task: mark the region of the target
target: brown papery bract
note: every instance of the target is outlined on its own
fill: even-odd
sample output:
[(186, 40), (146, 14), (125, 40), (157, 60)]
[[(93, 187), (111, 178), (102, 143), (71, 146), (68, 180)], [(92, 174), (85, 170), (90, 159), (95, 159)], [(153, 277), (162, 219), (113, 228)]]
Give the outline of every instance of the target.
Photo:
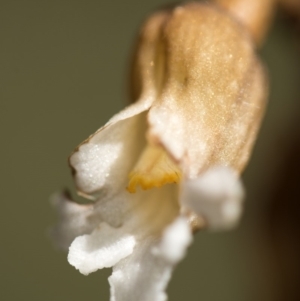
[(133, 69), (133, 89), (135, 98), (139, 100), (151, 97), (156, 98), (148, 114), (148, 142), (152, 144), (161, 145), (189, 177), (194, 177), (213, 165), (226, 165), (240, 172), (247, 162), (258, 130), (264, 109), (267, 92), (267, 82), (263, 68), (255, 53), (255, 49), (247, 28), (243, 26), (224, 10), (213, 4), (190, 3), (179, 6), (174, 9), (157, 13), (148, 19), (141, 31)]

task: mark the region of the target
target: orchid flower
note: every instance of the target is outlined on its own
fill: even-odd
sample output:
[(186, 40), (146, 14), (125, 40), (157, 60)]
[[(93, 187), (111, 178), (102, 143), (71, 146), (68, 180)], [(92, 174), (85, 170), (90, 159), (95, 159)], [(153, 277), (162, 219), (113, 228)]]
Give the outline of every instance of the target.
[(58, 209), (60, 220), (52, 232), (57, 242), (62, 248), (69, 249), (68, 262), (85, 275), (106, 267), (114, 267), (109, 280), (111, 288), (111, 301), (162, 301), (167, 299), (165, 290), (175, 265), (185, 256), (186, 250), (193, 240), (193, 232), (204, 227), (215, 229), (225, 229), (233, 227), (240, 217), (244, 192), (239, 176), (248, 161), (260, 125), (266, 98), (266, 80), (263, 68), (255, 53), (252, 41), (247, 30), (228, 14), (212, 4), (190, 3), (156, 13), (146, 21), (140, 33), (132, 74), (133, 94), (136, 101), (110, 119), (108, 123), (76, 148), (69, 160), (73, 172), (78, 193), (93, 202), (83, 205), (77, 204), (66, 194), (58, 195), (53, 202)]

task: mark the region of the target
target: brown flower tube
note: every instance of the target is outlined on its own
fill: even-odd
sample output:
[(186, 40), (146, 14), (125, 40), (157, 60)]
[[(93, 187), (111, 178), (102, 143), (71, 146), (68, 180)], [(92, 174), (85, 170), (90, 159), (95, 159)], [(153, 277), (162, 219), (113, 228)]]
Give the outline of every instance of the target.
[(228, 13), (213, 4), (188, 3), (178, 7), (155, 14), (146, 22), (141, 31), (135, 53), (132, 82), (134, 98), (140, 101), (144, 99), (154, 99), (148, 114), (148, 130), (147, 139), (150, 144), (161, 145), (181, 168), (188, 177), (195, 177), (210, 166), (215, 165), (222, 165), (229, 166), (237, 171), (242, 171), (248, 160), (258, 130), (265, 106), (268, 88), (264, 69), (255, 52), (255, 48), (249, 35), (248, 29), (242, 26)]

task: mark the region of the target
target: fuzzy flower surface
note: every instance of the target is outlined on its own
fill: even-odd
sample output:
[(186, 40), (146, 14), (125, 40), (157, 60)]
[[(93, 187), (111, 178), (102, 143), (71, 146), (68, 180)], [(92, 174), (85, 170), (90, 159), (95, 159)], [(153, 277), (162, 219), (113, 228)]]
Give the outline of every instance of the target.
[(69, 249), (68, 262), (85, 275), (103, 268), (114, 267), (109, 280), (111, 291), (111, 301), (159, 301), (168, 300), (165, 291), (175, 265), (185, 256), (186, 250), (193, 240), (193, 231), (204, 226), (214, 229), (224, 229), (233, 227), (240, 217), (244, 192), (238, 176), (248, 161), (260, 123), (266, 98), (266, 85), (264, 72), (248, 34), (230, 15), (208, 4), (191, 3), (157, 13), (148, 19), (141, 30), (136, 48), (132, 76), (134, 103), (116, 115), (103, 127), (78, 146), (70, 157), (70, 162), (79, 194), (93, 201), (86, 205), (77, 204), (66, 194), (59, 195), (53, 201), (59, 213), (59, 221), (53, 231), (54, 238), (62, 248)]

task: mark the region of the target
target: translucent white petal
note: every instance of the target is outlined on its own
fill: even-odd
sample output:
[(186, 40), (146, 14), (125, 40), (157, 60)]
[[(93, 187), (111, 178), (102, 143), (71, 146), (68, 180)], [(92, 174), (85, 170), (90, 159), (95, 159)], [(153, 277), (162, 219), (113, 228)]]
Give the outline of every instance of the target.
[(75, 171), (75, 179), (78, 190), (85, 195), (92, 195), (96, 198), (105, 196), (112, 193), (117, 194), (121, 189), (125, 189), (127, 185), (128, 175), (145, 143), (144, 133), (146, 128), (145, 113), (111, 124), (109, 124), (98, 131), (75, 151), (70, 158), (70, 163)]
[(140, 232), (159, 232), (175, 218), (179, 214), (178, 193), (178, 186), (175, 184), (169, 184), (161, 187), (147, 190), (138, 189), (138, 193), (129, 193), (126, 189), (120, 190), (119, 194), (109, 195), (98, 200), (94, 204), (94, 214), (100, 217), (101, 220), (115, 227), (119, 227), (124, 223), (128, 224), (129, 223)]
[[(136, 246), (132, 254), (115, 265), (113, 269), (113, 274), (109, 278), (109, 282), (111, 286), (111, 301), (163, 301), (168, 300), (165, 291), (175, 264), (184, 256), (186, 248), (191, 241), (191, 235), (190, 231), (185, 231), (189, 228), (187, 222), (180, 218), (167, 228), (160, 240), (154, 237), (149, 236), (139, 241)], [(175, 236), (178, 230), (178, 236), (176, 240)], [(169, 250), (170, 247), (174, 250)]]
[(137, 193), (131, 194), (131, 201), (133, 204), (131, 220), (135, 223), (135, 230), (139, 232), (155, 234), (159, 235), (165, 227), (171, 223), (179, 214), (178, 193), (178, 186), (175, 184), (169, 184), (161, 187), (147, 190), (139, 190)]
[(178, 217), (175, 221), (164, 230), (163, 237), (157, 247), (153, 249), (154, 254), (158, 255), (171, 263), (176, 263), (182, 259), (185, 255), (186, 249), (192, 242), (192, 236), (191, 232), (190, 227), (186, 219), (182, 217)]
[(99, 218), (95, 218), (93, 210), (93, 205), (81, 205), (74, 202), (70, 197), (68, 193), (60, 193), (52, 196), (51, 201), (52, 204), (56, 209), (58, 213), (58, 223), (51, 230), (51, 235), (56, 245), (61, 248), (67, 250), (72, 242), (77, 236), (85, 234), (92, 232), (96, 225), (100, 222)]
[(91, 234), (77, 237), (73, 242), (69, 248), (68, 261), (72, 265), (82, 273), (86, 275), (99, 269), (110, 267), (114, 266), (117, 262), (131, 254), (136, 243), (134, 236), (130, 234), (123, 228), (114, 228), (105, 223), (101, 223)]
[(147, 111), (151, 106), (154, 100), (154, 95), (151, 95), (151, 93), (147, 93), (148, 96), (144, 96), (134, 103), (113, 116), (109, 121), (106, 126), (120, 121), (128, 119), (140, 114), (141, 113)]
[(242, 185), (235, 172), (228, 168), (224, 167), (216, 167), (210, 169), (205, 173), (196, 179), (183, 181), (182, 185), (181, 198), (180, 196), (181, 203), (196, 213), (204, 217), (208, 223), (208, 226), (213, 229), (224, 229), (233, 227), (239, 220), (242, 210), (242, 204), (244, 193)]

